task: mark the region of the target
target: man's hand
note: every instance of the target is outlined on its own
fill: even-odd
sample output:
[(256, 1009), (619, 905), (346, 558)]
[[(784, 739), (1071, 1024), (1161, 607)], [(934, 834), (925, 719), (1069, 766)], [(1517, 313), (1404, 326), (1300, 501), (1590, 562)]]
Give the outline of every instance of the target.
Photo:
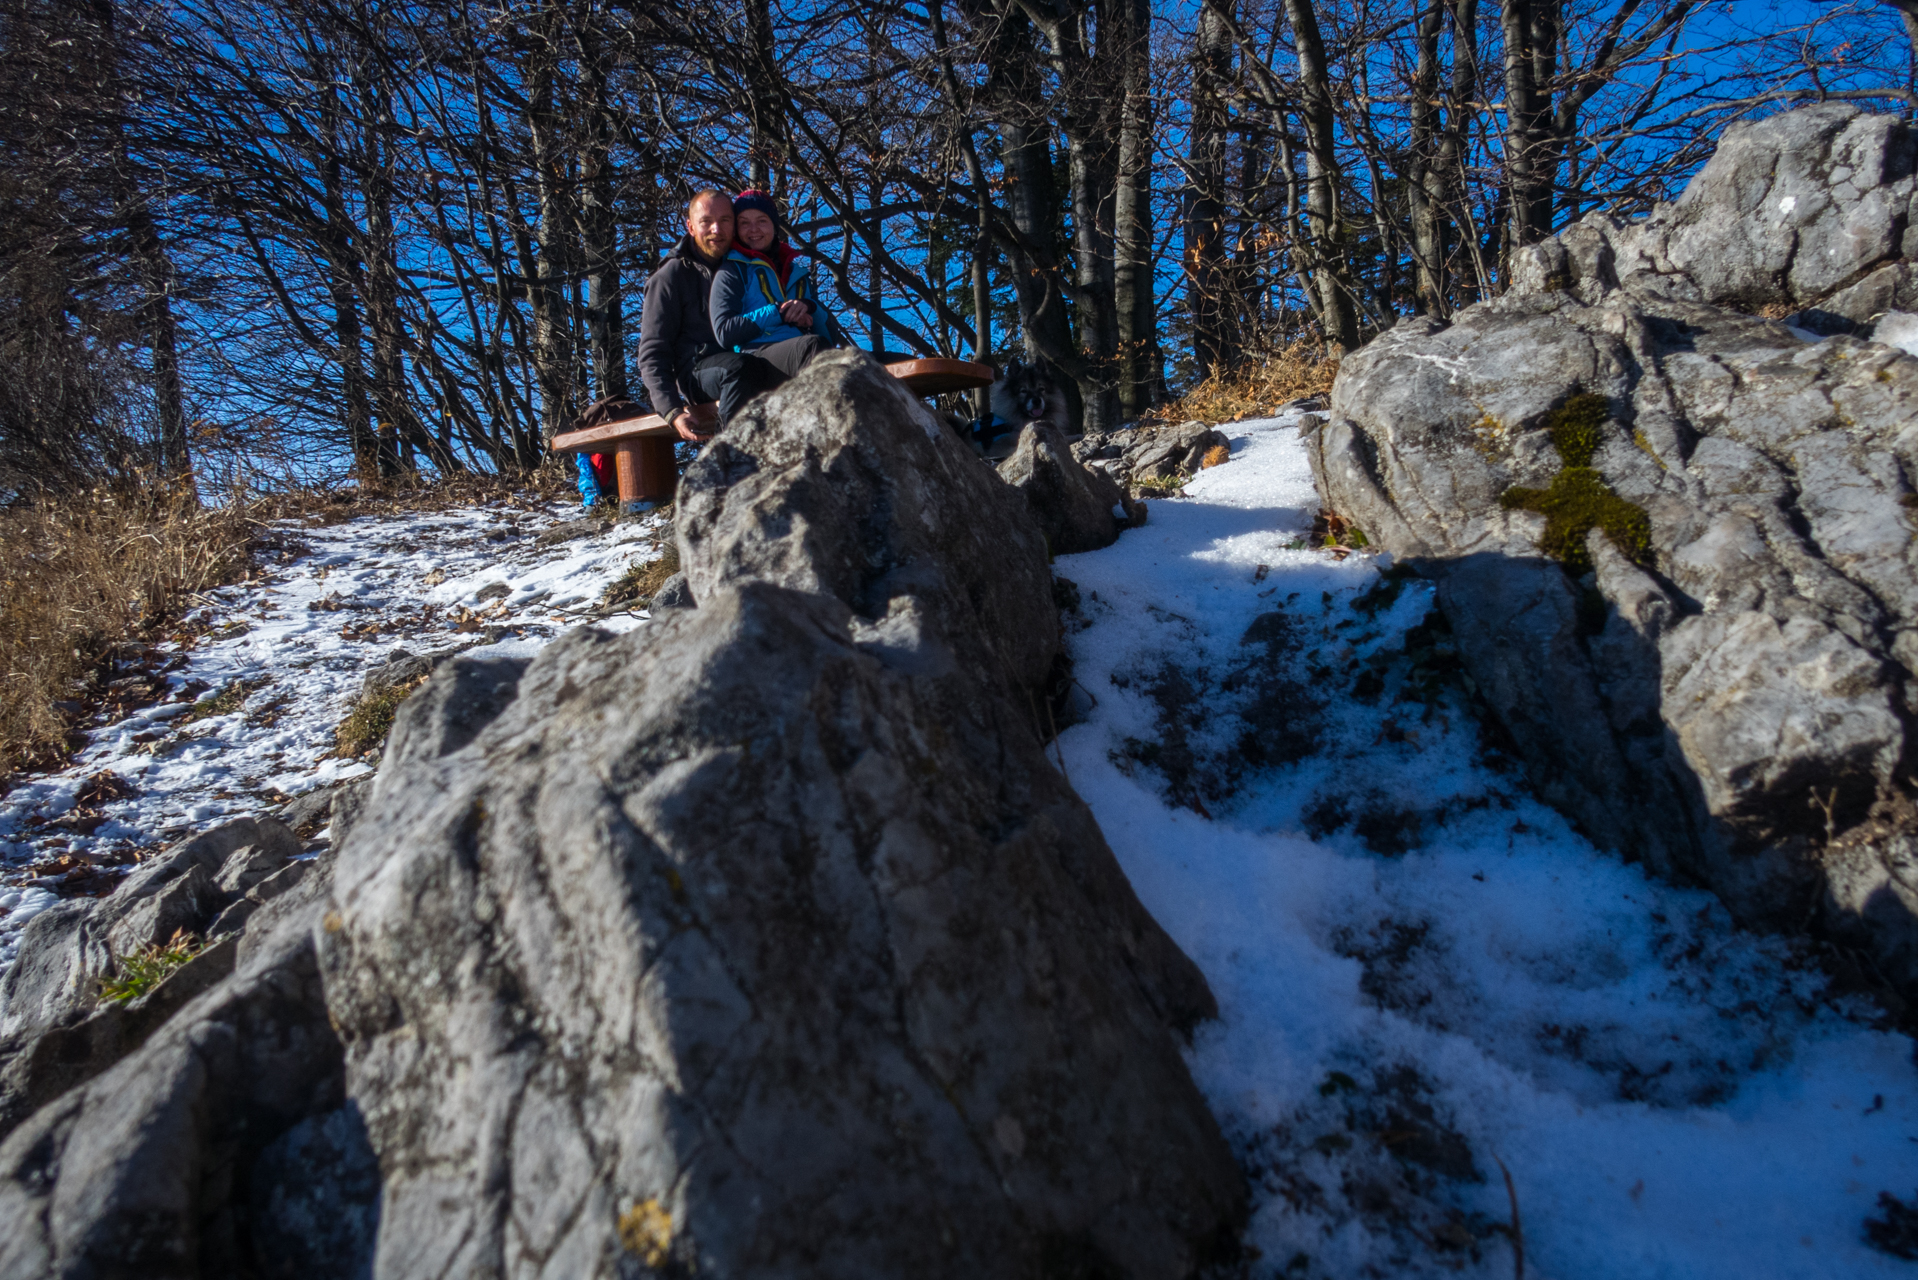
[(690, 443), (703, 443), (711, 438), (711, 434), (699, 434), (694, 428), (692, 417), (689, 409), (683, 407), (669, 416), (668, 422), (682, 439)]
[(784, 321), (801, 329), (810, 330), (813, 324), (811, 309), (802, 301), (795, 299), (779, 303), (779, 314)]

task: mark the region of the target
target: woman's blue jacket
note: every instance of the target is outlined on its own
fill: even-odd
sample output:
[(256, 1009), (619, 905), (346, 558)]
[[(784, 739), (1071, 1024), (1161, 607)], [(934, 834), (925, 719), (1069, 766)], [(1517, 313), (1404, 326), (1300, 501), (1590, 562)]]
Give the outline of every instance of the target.
[(783, 290), (772, 263), (734, 248), (713, 275), (709, 307), (714, 334), (721, 345), (737, 352), (802, 336), (807, 332), (780, 319), (778, 304), (790, 300), (800, 300), (810, 308), (814, 322), (811, 331), (835, 346), (841, 341), (835, 322), (819, 302), (807, 259), (794, 258)]

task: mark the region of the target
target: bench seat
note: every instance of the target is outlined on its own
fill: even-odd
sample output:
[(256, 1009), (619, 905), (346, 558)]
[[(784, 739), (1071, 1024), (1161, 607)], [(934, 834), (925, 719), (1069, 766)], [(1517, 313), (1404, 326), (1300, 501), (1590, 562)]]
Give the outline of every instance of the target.
[[(556, 434), (549, 447), (552, 453), (610, 453), (614, 457), (621, 513), (670, 500), (678, 479), (672, 450), (679, 433), (659, 415), (647, 415)], [(919, 395), (926, 396), (989, 386), (994, 377), (990, 365), (939, 357), (891, 363), (885, 369)], [(710, 432), (718, 423), (717, 407), (711, 403), (689, 407), (696, 428)]]

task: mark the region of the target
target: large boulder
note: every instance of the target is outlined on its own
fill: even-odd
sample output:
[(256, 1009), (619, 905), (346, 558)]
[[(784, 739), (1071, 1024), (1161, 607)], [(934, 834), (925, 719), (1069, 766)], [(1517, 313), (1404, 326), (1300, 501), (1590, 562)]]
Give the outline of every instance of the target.
[(1868, 282), (1912, 272), (1915, 135), (1899, 120), (1826, 105), (1735, 128), (1679, 200), (1632, 225), (1596, 215), (1520, 255), (1511, 293), (1460, 312), (1451, 324), (1409, 319), (1342, 364), (1327, 423), (1312, 430), (1312, 459), (1324, 504), (1433, 577), (1471, 677), (1545, 794), (1599, 842), (1713, 888), (1746, 921), (1794, 928), (1821, 909), (1825, 927), (1869, 945), (1908, 989), (1918, 983), (1918, 923), (1898, 814), (1918, 658), (1913, 479), (1918, 476), (1918, 363), (1900, 349), (1863, 340), (1872, 316), (1860, 315), (1853, 334), (1827, 338), (1750, 312), (1806, 317)]
[[(870, 360), (844, 355), (821, 362), (741, 416), (685, 475), (677, 527), (695, 609), (674, 610), (640, 634), (574, 633), (519, 672), (473, 673), (474, 695), (440, 675), (408, 704), (364, 817), (340, 854), (337, 915), (322, 939), (329, 1004), (347, 1046), (347, 1078), (385, 1175), (376, 1274), (622, 1275), (636, 1265), (716, 1276), (1038, 1276), (1050, 1268), (1142, 1276), (1185, 1276), (1231, 1237), (1243, 1194), (1238, 1171), (1180, 1057), (1179, 1032), (1213, 1009), (1204, 981), (1139, 906), (1086, 808), (1045, 760), (1033, 709), (1059, 643), (1043, 542), (1021, 502)], [(481, 706), (473, 731), (448, 727), (459, 706)]]
[(408, 702), (364, 817), (344, 846), (322, 952), (330, 1008), (346, 1044), (348, 1082), (384, 1171), (376, 1274), (624, 1275), (635, 1265), (715, 1276), (1183, 1276), (1231, 1238), (1243, 1192), (1238, 1171), (1180, 1057), (1179, 1033), (1213, 1010), (1203, 979), (1140, 907), (1084, 805), (1045, 760), (1032, 706), (1059, 644), (1044, 545), (1020, 501), (869, 359), (826, 359), (734, 421), (684, 477), (677, 537), (696, 605), (625, 637), (580, 631), (548, 648), (528, 669), (459, 661)]

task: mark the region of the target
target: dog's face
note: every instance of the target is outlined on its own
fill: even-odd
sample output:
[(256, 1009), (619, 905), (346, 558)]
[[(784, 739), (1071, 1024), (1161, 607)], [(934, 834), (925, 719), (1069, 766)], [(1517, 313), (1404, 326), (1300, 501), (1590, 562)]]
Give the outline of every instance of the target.
[(992, 412), (1005, 421), (1022, 423), (1037, 420), (1058, 421), (1064, 417), (1064, 398), (1048, 372), (1040, 367), (1013, 360), (998, 372), (991, 390)]

